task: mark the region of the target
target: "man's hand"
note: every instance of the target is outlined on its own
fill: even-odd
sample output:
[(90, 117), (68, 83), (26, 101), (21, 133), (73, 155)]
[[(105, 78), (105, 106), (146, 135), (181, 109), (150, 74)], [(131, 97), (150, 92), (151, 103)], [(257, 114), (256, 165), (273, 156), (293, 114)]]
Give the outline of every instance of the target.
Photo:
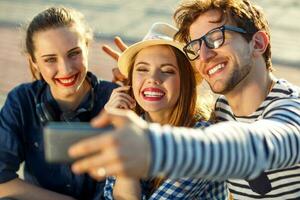
[(92, 125), (96, 127), (104, 127), (112, 123), (116, 128), (114, 131), (87, 139), (81, 141), (70, 147), (69, 151), (70, 157), (77, 158), (84, 157), (77, 161), (72, 165), (72, 169), (75, 173), (79, 174), (87, 172), (93, 177), (98, 180), (104, 179), (107, 176), (128, 176), (136, 178), (143, 178), (147, 177), (150, 165), (151, 151), (147, 135), (147, 126), (149, 125), (132, 111), (120, 109), (113, 110), (110, 110), (110, 114), (104, 111), (92, 121)]
[[(124, 43), (120, 37), (115, 37), (114, 42), (115, 44), (121, 52), (121, 53), (117, 51), (115, 50), (111, 47), (107, 45), (102, 46), (102, 50), (109, 56), (113, 58), (114, 60), (118, 61), (119, 55), (123, 52), (128, 48), (126, 44)], [(124, 83), (126, 81), (126, 77), (123, 75), (121, 73), (117, 67), (116, 67), (112, 69), (113, 77), (113, 82), (120, 82)]]

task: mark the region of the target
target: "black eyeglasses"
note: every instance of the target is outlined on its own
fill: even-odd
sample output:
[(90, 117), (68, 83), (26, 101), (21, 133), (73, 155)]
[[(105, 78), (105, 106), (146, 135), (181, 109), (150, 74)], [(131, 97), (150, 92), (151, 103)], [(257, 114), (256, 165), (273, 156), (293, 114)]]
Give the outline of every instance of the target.
[(225, 33), (224, 35), (225, 30), (227, 30), (245, 34), (247, 33), (244, 29), (232, 26), (224, 25), (219, 27), (218, 27), (211, 30), (203, 36), (188, 43), (183, 49), (188, 58), (192, 61), (198, 58), (202, 43), (203, 40), (205, 44), (209, 49), (214, 49), (218, 48), (222, 46), (225, 40)]

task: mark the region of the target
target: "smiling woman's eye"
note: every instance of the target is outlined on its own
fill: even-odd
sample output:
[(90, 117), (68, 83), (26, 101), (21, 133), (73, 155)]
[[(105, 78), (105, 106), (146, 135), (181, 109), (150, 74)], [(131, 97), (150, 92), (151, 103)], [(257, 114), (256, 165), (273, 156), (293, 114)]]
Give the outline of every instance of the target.
[(142, 72), (147, 72), (148, 70), (146, 67), (142, 66), (137, 66), (135, 69), (135, 71)]
[(79, 50), (75, 51), (73, 51), (68, 54), (68, 56), (72, 58), (72, 57), (76, 57), (77, 55), (81, 54), (81, 51)]
[(160, 70), (163, 72), (161, 73), (174, 74), (177, 72), (173, 69), (171, 68), (169, 69), (164, 69)]
[(45, 59), (44, 58), (44, 62), (49, 63), (55, 63), (57, 59), (54, 57), (50, 57)]
[(161, 72), (167, 74), (175, 74), (176, 72), (176, 70), (172, 67), (164, 66), (166, 67), (162, 67), (161, 70)]

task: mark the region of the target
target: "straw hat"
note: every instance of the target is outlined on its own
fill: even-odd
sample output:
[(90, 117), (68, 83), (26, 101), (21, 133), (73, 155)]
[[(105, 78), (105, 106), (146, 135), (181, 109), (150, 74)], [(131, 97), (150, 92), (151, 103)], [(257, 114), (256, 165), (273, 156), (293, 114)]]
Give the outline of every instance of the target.
[[(154, 23), (142, 41), (136, 43), (127, 48), (120, 56), (118, 60), (118, 67), (121, 73), (126, 77), (128, 77), (129, 72), (132, 62), (133, 57), (141, 50), (147, 47), (155, 45), (169, 45), (174, 47), (180, 50), (185, 55), (184, 51), (183, 50), (184, 44), (173, 40), (174, 35), (175, 35), (178, 30), (174, 27), (166, 23), (160, 22), (156, 22), (158, 23)], [(195, 69), (193, 64), (191, 65), (193, 66), (196, 76), (197, 83), (201, 83), (200, 82), (202, 79), (201, 78)]]

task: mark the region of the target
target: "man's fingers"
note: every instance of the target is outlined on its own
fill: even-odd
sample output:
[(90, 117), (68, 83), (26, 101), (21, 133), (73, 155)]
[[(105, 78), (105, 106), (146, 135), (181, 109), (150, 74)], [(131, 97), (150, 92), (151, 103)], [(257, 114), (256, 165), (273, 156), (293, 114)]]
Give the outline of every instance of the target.
[(106, 133), (104, 134), (103, 134), (95, 136), (82, 140), (79, 142), (72, 145), (69, 149), (69, 155), (74, 158), (76, 158), (91, 154), (97, 152), (106, 147), (114, 143), (114, 140), (111, 134), (112, 133)]
[(121, 38), (117, 36), (118, 37), (115, 37), (114, 41), (116, 45), (121, 51), (122, 52), (124, 52), (128, 47), (122, 40)]
[(118, 175), (119, 177), (119, 174), (123, 174), (124, 168), (119, 162), (113, 162), (105, 166), (97, 167), (89, 169), (89, 172), (88, 170), (89, 175), (98, 181), (100, 181), (104, 179), (109, 176), (114, 176)]
[(100, 127), (105, 127), (112, 124), (112, 120), (110, 114), (104, 109), (99, 113), (101, 114), (99, 114), (91, 120), (91, 124), (93, 127), (102, 128)]
[(119, 159), (120, 153), (116, 152), (117, 150), (117, 148), (109, 148), (109, 147), (104, 150), (97, 153), (81, 159), (72, 164), (72, 169), (74, 172), (79, 174), (84, 173), (96, 168), (105, 168), (111, 164), (109, 163), (115, 162), (121, 160)]

